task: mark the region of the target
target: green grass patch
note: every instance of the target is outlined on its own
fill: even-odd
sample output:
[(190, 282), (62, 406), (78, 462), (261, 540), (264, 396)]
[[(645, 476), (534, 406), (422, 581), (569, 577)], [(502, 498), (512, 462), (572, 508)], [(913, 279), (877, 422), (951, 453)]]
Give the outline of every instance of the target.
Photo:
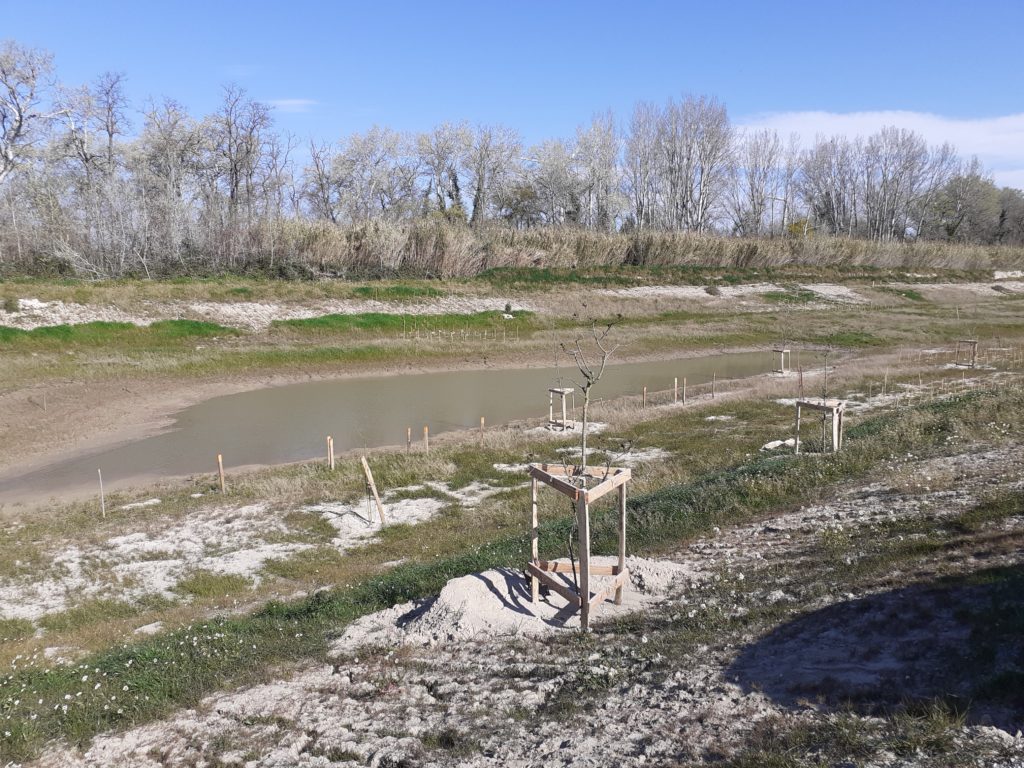
[[(274, 321), (271, 327), (311, 334), (336, 334), (356, 332), (369, 332), (394, 334), (441, 331), (458, 333), (465, 330), (478, 331), (507, 327), (511, 321), (504, 318), (502, 312), (492, 311), (467, 314), (419, 315), (413, 316), (389, 313), (362, 313), (349, 315), (333, 314), (311, 318)], [(530, 327), (534, 314), (521, 309), (511, 313), (522, 329), (524, 322)]]
[(69, 632), (99, 622), (129, 618), (137, 615), (144, 610), (143, 606), (122, 601), (105, 599), (97, 599), (87, 601), (67, 610), (57, 613), (46, 615), (39, 620), (39, 624), (48, 631), (57, 632)]
[(8, 619), (0, 619), (0, 641), (17, 641), (34, 635), (35, 628), (32, 622), (25, 619), (10, 618)]
[(166, 320), (155, 322), (145, 328), (128, 323), (99, 321), (81, 324), (46, 326), (29, 330), (0, 326), (0, 346), (46, 348), (71, 346), (100, 347), (115, 345), (138, 346), (165, 346), (201, 338), (238, 335), (237, 330), (209, 322), (190, 320)]
[(266, 562), (264, 566), (264, 572), (280, 578), (297, 581), (307, 580), (320, 581), (322, 574), (328, 573), (342, 565), (344, 556), (335, 548), (328, 545), (300, 551), (286, 558), (273, 559)]
[(253, 585), (247, 577), (235, 574), (226, 574), (205, 570), (195, 570), (175, 585), (174, 590), (179, 593), (205, 599), (223, 597), (248, 591)]
[(393, 285), (368, 285), (353, 287), (352, 294), (358, 298), (385, 301), (411, 301), (424, 299), (437, 298), (444, 296), (443, 292), (431, 286), (407, 284), (395, 284)]
[(490, 269), (480, 274), (478, 278), (497, 288), (536, 289), (547, 289), (568, 285), (600, 287), (629, 287), (644, 282), (644, 272), (634, 269), (612, 267), (600, 270), (583, 270), (533, 267), (504, 267)]
[(761, 294), (761, 298), (768, 302), (786, 304), (806, 304), (822, 300), (822, 297), (810, 290), (798, 288), (793, 288), (782, 291), (769, 291)]
[(812, 342), (830, 346), (854, 348), (859, 347), (875, 347), (885, 344), (885, 340), (869, 332), (861, 331), (841, 331), (833, 333), (812, 338)]
[(885, 286), (878, 289), (882, 291), (911, 301), (920, 302), (927, 301), (923, 295), (918, 291), (914, 289)]

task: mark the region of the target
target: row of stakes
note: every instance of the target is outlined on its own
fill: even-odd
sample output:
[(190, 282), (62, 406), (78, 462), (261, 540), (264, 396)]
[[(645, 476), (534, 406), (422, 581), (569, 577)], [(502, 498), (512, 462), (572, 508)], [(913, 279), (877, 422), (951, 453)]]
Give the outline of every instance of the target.
[[(919, 390), (921, 398), (931, 397), (957, 390), (954, 381), (944, 380), (936, 387), (930, 384), (926, 392), (924, 388), (923, 376), (919, 373)], [(679, 377), (674, 377), (672, 390), (673, 404), (681, 402), (685, 404), (688, 399), (688, 387), (687, 378), (683, 376), (681, 388)], [(383, 510), (370, 469), (365, 457), (361, 458), (368, 485), (372, 490), (382, 522), (384, 518)], [(333, 436), (327, 436), (326, 440), (328, 468), (333, 471), (336, 467), (336, 460)], [(226, 482), (222, 454), (217, 454), (217, 469), (220, 493), (226, 494)], [(1024, 356), (1018, 351), (1010, 351), (1006, 355), (998, 357), (1000, 361), (1016, 366), (1024, 363)], [(101, 511), (101, 515), (105, 518), (106, 509), (102, 470), (98, 469)], [(429, 426), (423, 425), (422, 442), (424, 452), (429, 453), (430, 447)], [(713, 372), (712, 378), (709, 384), (711, 399), (717, 398), (717, 372)], [(976, 387), (978, 382), (968, 382), (965, 370), (962, 374), (960, 391)], [(880, 389), (880, 395), (885, 396), (889, 388), (889, 371), (887, 367)], [(406, 451), (411, 453), (413, 444), (411, 427), (406, 428)], [(643, 386), (641, 396), (641, 407), (646, 409), (649, 395), (648, 386)], [(799, 395), (803, 397), (803, 371), (802, 366), (797, 370)], [(481, 416), (479, 423), (479, 440), (483, 442), (486, 426), (485, 417)], [(897, 394), (894, 403), (897, 408), (900, 404), (901, 396)], [(869, 383), (869, 397), (873, 397), (873, 383)], [(910, 394), (905, 392), (908, 402), (912, 401)]]

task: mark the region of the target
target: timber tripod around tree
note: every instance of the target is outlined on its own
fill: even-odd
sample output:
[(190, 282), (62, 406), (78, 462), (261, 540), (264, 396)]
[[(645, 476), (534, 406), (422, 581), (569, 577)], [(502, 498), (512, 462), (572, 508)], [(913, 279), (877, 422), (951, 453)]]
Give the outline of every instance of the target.
[[(629, 574), (625, 564), (626, 530), (626, 484), (631, 478), (631, 470), (627, 468), (606, 467), (581, 469), (576, 467), (550, 464), (532, 464), (527, 468), (531, 478), (531, 560), (527, 565), (527, 571), (531, 578), (532, 603), (538, 603), (541, 583), (562, 597), (579, 612), (582, 632), (588, 631), (591, 613), (598, 606), (614, 594), (614, 604), (621, 604), (624, 585), (628, 582)], [(539, 559), (538, 483), (544, 483), (573, 501), (577, 520), (579, 564), (543, 561)], [(590, 504), (618, 488), (617, 564), (609, 566), (590, 565)], [(612, 580), (596, 593), (591, 593), (591, 576), (612, 576)], [(558, 573), (573, 573), (576, 577), (577, 591), (558, 578)], [(590, 488), (585, 487), (590, 482), (597, 484)]]

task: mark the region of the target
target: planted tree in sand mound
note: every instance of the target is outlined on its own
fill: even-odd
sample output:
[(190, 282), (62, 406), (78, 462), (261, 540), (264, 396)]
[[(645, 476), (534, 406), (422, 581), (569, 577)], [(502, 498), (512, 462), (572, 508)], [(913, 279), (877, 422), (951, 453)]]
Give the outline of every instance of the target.
[[(630, 577), (625, 564), (626, 483), (632, 478), (629, 468), (612, 467), (610, 461), (604, 468), (596, 469), (587, 466), (590, 397), (593, 389), (604, 373), (609, 359), (617, 347), (608, 344), (613, 325), (609, 324), (600, 330), (595, 323), (590, 328), (594, 349), (587, 349), (583, 336), (577, 336), (572, 346), (562, 344), (563, 350), (573, 358), (581, 375), (579, 387), (583, 395), (583, 408), (579, 465), (570, 465), (565, 459), (559, 464), (534, 463), (527, 468), (531, 478), (531, 560), (526, 567), (531, 580), (532, 600), (538, 602), (541, 583), (558, 594), (580, 611), (581, 630), (588, 631), (591, 610), (613, 594), (616, 604), (621, 604), (623, 587)], [(568, 538), (569, 563), (539, 560), (538, 483), (544, 483), (569, 498), (574, 508), (575, 524)], [(618, 488), (618, 563), (610, 566), (590, 566), (590, 504)], [(612, 580), (595, 594), (590, 591), (590, 576), (611, 576)], [(572, 573), (574, 590), (558, 577), (558, 573)], [(579, 565), (577, 569), (573, 550), (573, 536), (578, 540)]]

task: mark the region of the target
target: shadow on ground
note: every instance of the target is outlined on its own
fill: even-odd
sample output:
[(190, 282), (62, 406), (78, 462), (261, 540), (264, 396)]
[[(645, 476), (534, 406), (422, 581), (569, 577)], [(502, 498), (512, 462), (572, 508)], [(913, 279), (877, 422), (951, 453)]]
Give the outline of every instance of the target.
[(944, 699), (973, 723), (995, 725), (1012, 733), (1024, 728), (1024, 565), (980, 571), (965, 577), (949, 578), (842, 602), (802, 616), (779, 627), (741, 652), (726, 674), (747, 691), (758, 690), (783, 706), (797, 706), (803, 700), (835, 707), (850, 707), (863, 714), (880, 714), (914, 700)]

